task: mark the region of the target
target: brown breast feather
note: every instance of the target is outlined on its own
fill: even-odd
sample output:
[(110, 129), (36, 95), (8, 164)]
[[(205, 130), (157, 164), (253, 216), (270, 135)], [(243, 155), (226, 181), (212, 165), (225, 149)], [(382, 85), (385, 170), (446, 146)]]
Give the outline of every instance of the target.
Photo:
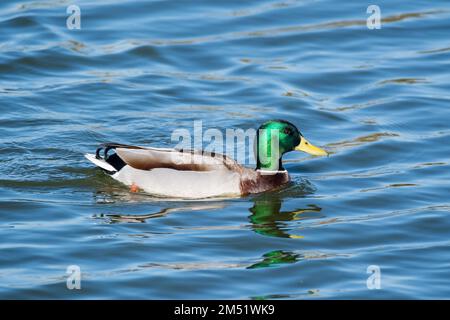
[(271, 190), (281, 186), (286, 183), (290, 181), (287, 171), (279, 172), (272, 174), (263, 174), (259, 171), (246, 168), (244, 168), (246, 172), (241, 175), (241, 179), (240, 184), (241, 194), (245, 195), (250, 194), (263, 192)]

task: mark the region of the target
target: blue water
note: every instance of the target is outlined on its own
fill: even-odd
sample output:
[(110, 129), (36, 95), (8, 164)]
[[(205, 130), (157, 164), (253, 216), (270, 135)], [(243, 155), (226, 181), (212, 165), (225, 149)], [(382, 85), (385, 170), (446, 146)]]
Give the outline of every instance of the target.
[[(366, 25), (368, 1), (272, 1), (84, 1), (44, 0), (40, 1), (1, 1), (0, 11), (0, 298), (128, 299), (233, 298), (253, 299), (354, 298), (450, 298), (450, 165), (450, 93), (450, 3), (446, 1), (378, 1), (382, 19), (380, 30), (369, 30)], [(284, 160), (293, 182), (281, 190), (237, 199), (201, 201), (171, 201), (131, 192), (86, 161), (82, 154), (94, 151), (98, 144), (107, 141), (172, 148), (171, 133), (177, 128), (192, 129), (193, 120), (202, 120), (205, 128), (257, 128), (264, 120), (278, 117), (295, 123), (309, 140), (331, 151), (331, 157), (316, 158), (298, 153), (289, 154)], [(75, 2), (81, 9), (81, 30), (68, 30), (66, 8)], [(76, 265), (81, 269), (81, 290), (66, 288), (67, 266)], [(379, 266), (381, 289), (367, 289), (368, 266)]]

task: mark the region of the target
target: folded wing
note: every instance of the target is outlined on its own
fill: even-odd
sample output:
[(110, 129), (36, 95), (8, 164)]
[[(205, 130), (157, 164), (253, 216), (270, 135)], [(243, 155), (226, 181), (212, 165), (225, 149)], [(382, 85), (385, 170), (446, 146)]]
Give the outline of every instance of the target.
[(144, 170), (149, 170), (157, 168), (167, 168), (186, 171), (201, 171), (224, 170), (237, 170), (240, 166), (232, 159), (221, 154), (205, 152), (201, 151), (183, 150), (159, 148), (144, 148), (133, 146), (125, 146), (121, 145), (120, 147), (115, 147), (116, 154), (128, 165), (134, 168)]

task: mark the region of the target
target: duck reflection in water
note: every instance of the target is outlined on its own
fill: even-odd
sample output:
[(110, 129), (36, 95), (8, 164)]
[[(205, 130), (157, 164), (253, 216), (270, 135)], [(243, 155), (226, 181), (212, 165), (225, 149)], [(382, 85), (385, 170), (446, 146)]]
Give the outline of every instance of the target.
[[(321, 208), (315, 205), (309, 205), (305, 208), (302, 208), (291, 211), (281, 211), (283, 201), (282, 197), (271, 194), (264, 194), (253, 199), (253, 205), (249, 210), (251, 214), (248, 217), (251, 224), (251, 228), (258, 234), (275, 237), (292, 238), (303, 238), (289, 233), (288, 222), (290, 221), (317, 218), (317, 216), (309, 214), (320, 212)], [(94, 218), (107, 218), (110, 223), (143, 223), (150, 219), (163, 217), (172, 213), (187, 211), (214, 210), (226, 208), (226, 203), (222, 202), (215, 202), (207, 204), (191, 204), (180, 206), (176, 206), (163, 208), (159, 211), (147, 214), (100, 214)]]
[[(293, 221), (321, 218), (317, 214), (323, 209), (313, 204), (307, 205), (303, 208), (293, 210), (281, 211), (284, 198), (290, 196), (282, 193), (264, 193), (252, 198), (253, 206), (248, 209), (251, 213), (248, 217), (251, 229), (258, 234), (265, 236), (296, 239), (303, 238), (303, 236), (291, 233), (290, 222)], [(160, 218), (172, 213), (187, 211), (212, 210), (222, 209), (226, 207), (226, 202), (215, 202), (211, 203), (191, 204), (180, 206), (166, 207), (157, 212), (139, 215), (103, 214), (99, 217), (103, 218), (107, 217), (110, 223), (143, 223), (152, 218)], [(301, 254), (295, 252), (283, 250), (273, 250), (262, 255), (259, 261), (248, 266), (247, 269), (252, 269), (272, 267), (278, 266), (282, 264), (290, 264), (296, 262), (302, 258)]]
[[(302, 208), (290, 211), (281, 211), (283, 200), (282, 194), (266, 193), (258, 196), (253, 199), (254, 204), (249, 210), (251, 214), (249, 218), (253, 230), (257, 233), (266, 236), (288, 238), (304, 238), (302, 236), (291, 234), (288, 226), (290, 221), (318, 218), (316, 214), (323, 209), (315, 205), (309, 205), (305, 208)], [(301, 254), (295, 252), (282, 250), (275, 250), (264, 254), (259, 262), (253, 264), (247, 267), (247, 269), (252, 269), (272, 267), (278, 266), (284, 264), (291, 264), (296, 262), (302, 258)]]
[(288, 251), (278, 250), (274, 250), (263, 255), (260, 262), (255, 263), (247, 267), (247, 269), (253, 269), (262, 268), (273, 267), (277, 266), (281, 264), (289, 264), (297, 262), (300, 258), (300, 254), (294, 252)]
[(145, 223), (148, 219), (164, 217), (171, 213), (187, 211), (213, 210), (221, 209), (225, 207), (225, 203), (215, 203), (211, 204), (186, 205), (181, 207), (171, 207), (163, 208), (159, 211), (153, 213), (132, 215), (130, 214), (102, 214), (98, 216), (93, 216), (96, 218), (107, 218), (110, 223)]
[(252, 213), (249, 217), (252, 228), (256, 233), (267, 236), (289, 238), (302, 238), (302, 236), (289, 233), (289, 221), (309, 219), (317, 218), (316, 213), (321, 211), (321, 208), (313, 204), (309, 205), (305, 208), (301, 208), (290, 211), (281, 211), (283, 201), (282, 197), (272, 194), (264, 194), (255, 198), (253, 207), (248, 210)]

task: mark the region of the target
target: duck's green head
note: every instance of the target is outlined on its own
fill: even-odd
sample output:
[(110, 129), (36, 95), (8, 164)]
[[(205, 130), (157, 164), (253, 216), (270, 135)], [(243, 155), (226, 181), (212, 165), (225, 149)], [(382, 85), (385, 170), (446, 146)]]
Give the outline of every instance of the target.
[(313, 145), (305, 139), (298, 129), (290, 122), (283, 120), (270, 120), (261, 125), (258, 130), (256, 138), (256, 149), (257, 169), (269, 171), (275, 171), (284, 170), (281, 159), (284, 154), (291, 151), (301, 151), (318, 156), (329, 155), (326, 151)]

